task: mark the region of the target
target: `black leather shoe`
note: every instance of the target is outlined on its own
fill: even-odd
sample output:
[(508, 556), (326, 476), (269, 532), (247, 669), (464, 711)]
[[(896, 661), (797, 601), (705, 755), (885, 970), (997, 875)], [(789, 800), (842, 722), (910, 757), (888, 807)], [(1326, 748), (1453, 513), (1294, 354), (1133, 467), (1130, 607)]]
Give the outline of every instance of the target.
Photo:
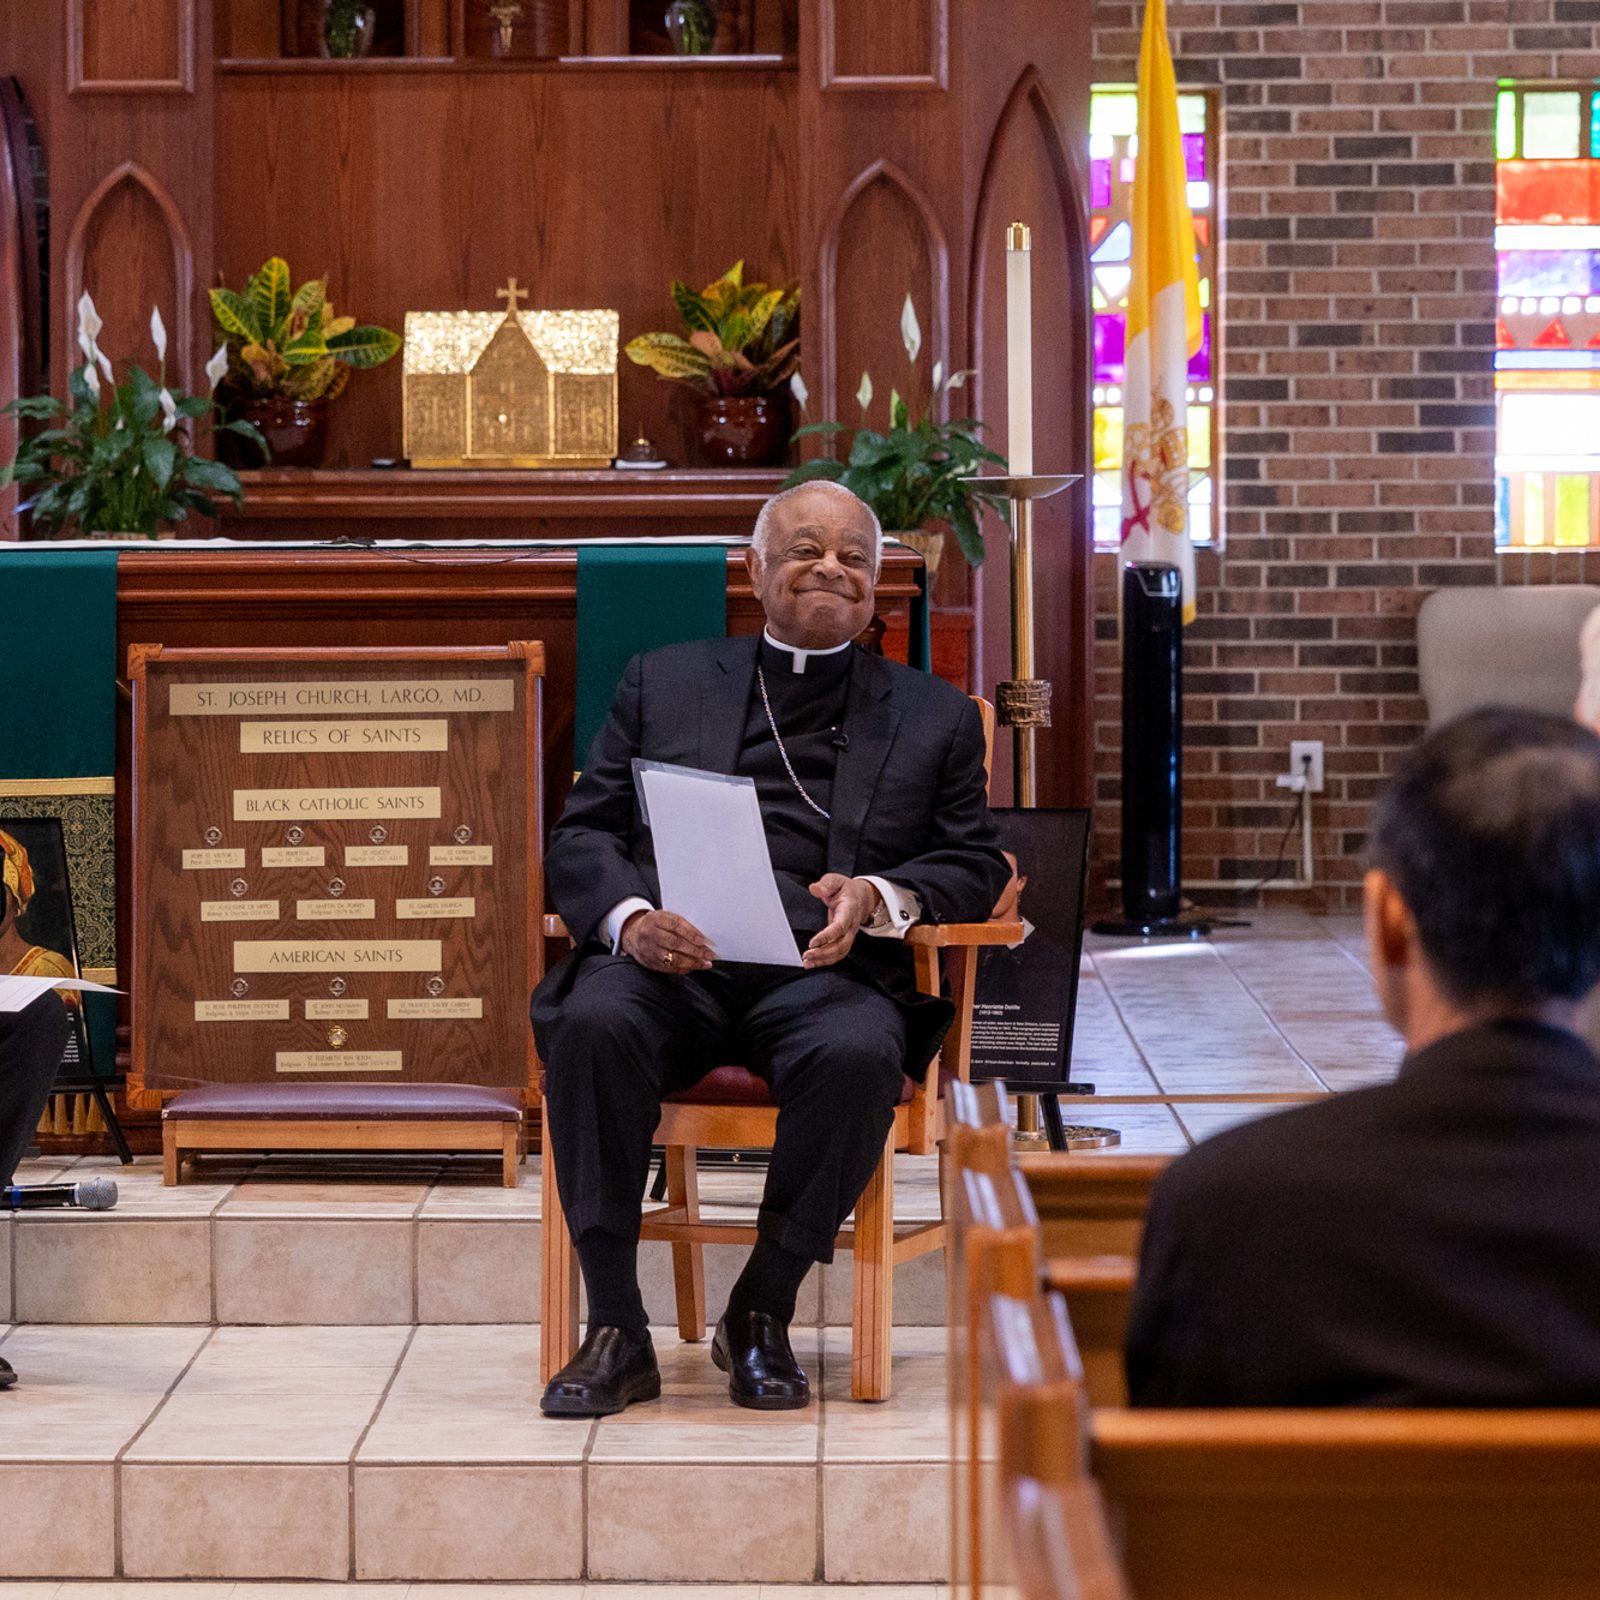
[(549, 1417), (592, 1417), (616, 1414), (632, 1403), (660, 1398), (661, 1389), (660, 1372), (649, 1334), (637, 1336), (615, 1326), (599, 1325), (590, 1328), (576, 1356), (551, 1379), (542, 1396), (541, 1411)]
[(810, 1400), (809, 1380), (792, 1353), (787, 1324), (768, 1313), (754, 1311), (726, 1314), (718, 1325), (712, 1346), (713, 1363), (729, 1375), (730, 1399), (746, 1408), (779, 1410), (804, 1408)]
[(8, 1362), (0, 1357), (0, 1390), (6, 1389), (15, 1385), (18, 1380), (18, 1375)]

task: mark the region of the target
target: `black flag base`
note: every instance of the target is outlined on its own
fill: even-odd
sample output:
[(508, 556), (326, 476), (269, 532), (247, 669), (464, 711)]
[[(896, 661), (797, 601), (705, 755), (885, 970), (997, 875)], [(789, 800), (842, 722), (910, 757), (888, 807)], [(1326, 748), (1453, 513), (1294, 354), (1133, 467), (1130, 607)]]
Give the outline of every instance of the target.
[(1184, 939), (1196, 940), (1208, 938), (1216, 924), (1205, 920), (1185, 920), (1181, 918), (1153, 918), (1145, 920), (1108, 919), (1091, 924), (1091, 932), (1107, 937)]

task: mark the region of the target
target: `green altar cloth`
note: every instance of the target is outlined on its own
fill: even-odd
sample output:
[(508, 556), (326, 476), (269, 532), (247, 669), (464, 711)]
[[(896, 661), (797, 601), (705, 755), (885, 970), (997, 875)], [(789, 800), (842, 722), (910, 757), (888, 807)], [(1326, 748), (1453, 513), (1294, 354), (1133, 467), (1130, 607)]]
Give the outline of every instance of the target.
[[(0, 736), (0, 816), (60, 818), (65, 839), (80, 963), (88, 977), (111, 982), (115, 977), (114, 779), (116, 734), (116, 549), (58, 550), (44, 544), (0, 548), (0, 701), (5, 707)], [(108, 996), (85, 996), (95, 1066), (106, 1074), (114, 1069), (116, 1000)]]
[(581, 766), (606, 716), (627, 663), (636, 654), (670, 644), (722, 636), (726, 633), (726, 546), (674, 545), (657, 542), (644, 546), (579, 546), (577, 557), (577, 682), (573, 760)]

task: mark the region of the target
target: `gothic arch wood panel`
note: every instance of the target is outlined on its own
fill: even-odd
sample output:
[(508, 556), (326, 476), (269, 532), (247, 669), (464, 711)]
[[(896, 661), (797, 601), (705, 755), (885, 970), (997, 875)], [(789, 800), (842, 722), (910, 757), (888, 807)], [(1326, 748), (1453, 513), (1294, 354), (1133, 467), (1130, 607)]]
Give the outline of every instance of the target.
[[(897, 165), (880, 159), (861, 172), (845, 191), (823, 236), (821, 253), (820, 378), (816, 415), (852, 422), (860, 415), (853, 398), (863, 369), (873, 376), (874, 396), (868, 420), (880, 428), (887, 420), (890, 391), (896, 388), (916, 413), (929, 404), (931, 367), (937, 360), (949, 371), (949, 250), (939, 218), (917, 185)], [(914, 367), (908, 361), (899, 326), (906, 293), (910, 292), (922, 334), (922, 350)]]
[(949, 0), (925, 0), (893, 6), (866, 5), (859, 0), (821, 0), (818, 9), (819, 80), (823, 90), (944, 90), (948, 85)]
[(150, 308), (159, 306), (169, 334), (168, 375), (179, 383), (192, 388), (193, 347), (194, 263), (190, 234), (171, 196), (146, 170), (129, 160), (106, 176), (81, 206), (74, 221), (65, 251), (65, 283), (58, 303), (65, 319), (62, 325), (70, 365), (76, 365), (77, 301), (87, 288), (104, 322), (100, 345), (113, 362), (135, 358), (153, 371), (154, 356), (149, 337)]
[[(1041, 646), (1040, 672), (1054, 684), (1054, 726), (1041, 737), (1041, 804), (1081, 805), (1090, 803), (1092, 612), (1091, 534), (1088, 501), (1090, 318), (1082, 163), (1068, 155), (1050, 96), (1036, 70), (1021, 73), (995, 124), (978, 193), (968, 285), (976, 413), (987, 421), (1002, 451), (1006, 432), (1004, 229), (1012, 220), (1028, 222), (1033, 235), (1034, 465), (1042, 473), (1084, 473), (1084, 482), (1039, 506), (1036, 513), (1035, 614)], [(979, 608), (984, 682), (1010, 676), (1008, 559), (1003, 530), (991, 529)], [(997, 772), (1009, 784), (1010, 751), (996, 742)]]

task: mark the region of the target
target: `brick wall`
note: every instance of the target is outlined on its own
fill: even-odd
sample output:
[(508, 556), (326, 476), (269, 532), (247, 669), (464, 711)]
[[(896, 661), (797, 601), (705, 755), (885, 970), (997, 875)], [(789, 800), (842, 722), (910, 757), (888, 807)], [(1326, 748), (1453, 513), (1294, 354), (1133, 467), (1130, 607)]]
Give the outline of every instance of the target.
[[(1324, 739), (1328, 790), (1316, 799), (1318, 904), (1354, 903), (1367, 805), (1386, 772), (1421, 733), (1413, 617), (1425, 593), (1442, 585), (1597, 580), (1600, 559), (1574, 554), (1521, 553), (1502, 567), (1493, 552), (1494, 98), (1497, 80), (1600, 77), (1600, 0), (1211, 0), (1173, 4), (1168, 16), (1179, 83), (1223, 86), (1222, 255), (1225, 548), (1199, 554), (1199, 618), (1186, 632), (1185, 882), (1202, 902), (1230, 898), (1210, 883), (1251, 883), (1269, 872), (1289, 808), (1272, 777), (1287, 770), (1290, 739)], [(1120, 724), (1114, 557), (1097, 556), (1099, 854), (1115, 873)], [(1096, 81), (1134, 80), (1143, 5), (1102, 0), (1095, 7)]]

